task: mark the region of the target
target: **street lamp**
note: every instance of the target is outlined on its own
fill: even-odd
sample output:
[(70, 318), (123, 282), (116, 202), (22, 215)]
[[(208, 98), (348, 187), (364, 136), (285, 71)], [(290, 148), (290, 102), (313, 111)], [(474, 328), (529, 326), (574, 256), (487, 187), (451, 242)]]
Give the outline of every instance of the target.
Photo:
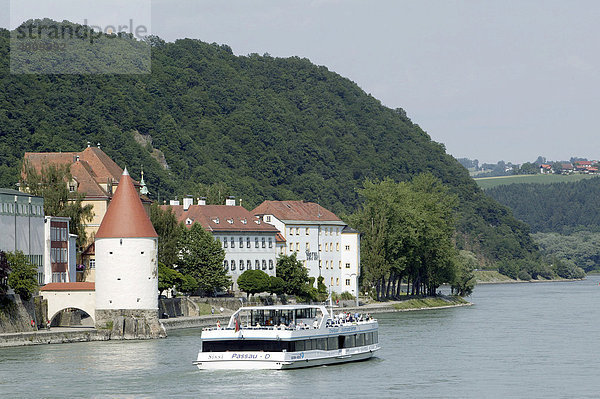
[(355, 276), (356, 278), (356, 307), (360, 306), (359, 305), (359, 286), (358, 275), (357, 273), (353, 273), (349, 275), (351, 276), (349, 277)]

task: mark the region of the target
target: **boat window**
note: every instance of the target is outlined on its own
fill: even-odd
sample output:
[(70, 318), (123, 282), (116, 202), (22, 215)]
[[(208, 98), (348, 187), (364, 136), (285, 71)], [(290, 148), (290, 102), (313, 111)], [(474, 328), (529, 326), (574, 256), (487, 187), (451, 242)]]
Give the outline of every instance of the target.
[(317, 349), (320, 350), (327, 350), (327, 338), (318, 338), (317, 341)]
[(356, 337), (356, 346), (364, 346), (365, 344), (365, 334), (358, 334)]
[(301, 341), (295, 341), (295, 351), (304, 351), (305, 349), (305, 341), (303, 340), (299, 340)]
[(378, 343), (378, 332), (376, 331), (374, 332), (373, 333), (373, 343)]
[(345, 336), (344, 344), (344, 348), (351, 348), (356, 346), (356, 337), (355, 335), (351, 335), (349, 336)]
[(255, 351), (276, 352), (289, 351), (293, 346), (291, 341), (276, 341), (254, 340), (225, 340), (221, 341), (202, 341), (202, 351), (207, 352), (243, 351)]
[(327, 338), (327, 350), (335, 350), (339, 349), (337, 337), (331, 337)]
[(371, 332), (365, 334), (365, 345), (371, 345), (373, 342), (373, 333)]

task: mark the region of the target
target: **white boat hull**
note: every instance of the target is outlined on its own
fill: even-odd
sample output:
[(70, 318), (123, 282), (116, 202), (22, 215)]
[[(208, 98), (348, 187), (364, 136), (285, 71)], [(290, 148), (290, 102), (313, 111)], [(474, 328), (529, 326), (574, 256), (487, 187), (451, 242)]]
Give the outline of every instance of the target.
[(365, 360), (373, 356), (374, 353), (381, 348), (377, 343), (373, 345), (329, 351), (315, 350), (299, 352), (200, 352), (197, 359), (194, 363), (200, 370), (248, 370), (271, 369), (288, 369), (310, 367), (343, 363), (356, 361)]

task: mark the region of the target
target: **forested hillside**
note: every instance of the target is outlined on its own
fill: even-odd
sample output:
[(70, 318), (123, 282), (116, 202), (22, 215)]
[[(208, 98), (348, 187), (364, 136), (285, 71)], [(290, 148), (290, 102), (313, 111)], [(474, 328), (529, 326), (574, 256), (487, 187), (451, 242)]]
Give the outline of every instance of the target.
[(565, 234), (580, 230), (600, 231), (600, 176), (589, 179), (568, 183), (537, 184), (535, 183), (503, 185), (484, 191), (498, 201), (512, 209), (515, 216), (529, 224), (533, 232), (553, 232)]
[[(13, 187), (18, 180), (19, 164), (25, 151), (81, 151), (88, 142), (101, 143), (102, 149), (120, 165), (127, 166), (136, 179), (142, 166), (153, 199), (166, 199), (187, 194), (198, 195), (205, 185), (223, 184), (228, 193), (244, 199), (243, 205), (250, 208), (266, 199), (301, 199), (316, 201), (338, 213), (351, 213), (359, 204), (358, 189), (366, 178), (404, 181), (421, 172), (430, 172), (449, 186), (459, 199), (457, 245), (476, 253), (486, 262), (538, 256), (527, 226), (513, 217), (508, 209), (485, 195), (456, 160), (446, 153), (443, 145), (435, 142), (400, 109), (388, 109), (349, 80), (301, 58), (276, 58), (266, 55), (235, 56), (229, 47), (188, 39), (167, 43), (157, 38), (152, 39), (152, 74), (146, 75), (9, 75), (9, 31), (0, 29), (0, 187)], [(159, 162), (162, 153), (166, 162)]]

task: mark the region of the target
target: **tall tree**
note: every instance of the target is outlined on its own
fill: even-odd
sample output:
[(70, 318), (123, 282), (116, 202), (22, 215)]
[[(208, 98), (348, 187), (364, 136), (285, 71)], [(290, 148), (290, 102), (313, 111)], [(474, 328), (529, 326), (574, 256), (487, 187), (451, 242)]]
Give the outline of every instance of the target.
[(24, 174), (21, 179), (21, 184), (27, 192), (33, 195), (44, 197), (44, 211), (45, 215), (70, 217), (70, 233), (77, 235), (77, 244), (80, 249), (86, 244), (87, 238), (85, 230), (85, 224), (93, 219), (93, 207), (91, 204), (83, 205), (84, 195), (76, 192), (70, 192), (68, 186), (72, 179), (69, 169), (69, 165), (56, 165), (52, 164), (43, 166), (39, 172), (29, 164), (25, 163), (23, 167)]
[(308, 270), (303, 266), (302, 262), (298, 261), (296, 257), (295, 251), (292, 255), (284, 255), (279, 257), (277, 261), (276, 276), (284, 280), (284, 292), (293, 295), (304, 295), (307, 291), (307, 286), (309, 281), (308, 274)]
[(158, 242), (158, 261), (171, 268), (177, 263), (178, 257), (178, 243), (181, 237), (185, 232), (185, 226), (179, 222), (171, 208), (164, 210), (156, 203), (153, 203), (150, 208), (150, 219), (159, 237)]
[(247, 297), (258, 293), (265, 292), (269, 290), (269, 275), (261, 270), (252, 270), (250, 269), (245, 271), (238, 277), (237, 282), (238, 286), (240, 290), (247, 293)]
[(13, 253), (8, 253), (8, 261), (11, 271), (8, 277), (8, 284), (23, 300), (27, 301), (31, 299), (32, 295), (36, 293), (38, 288), (37, 275), (37, 267), (30, 262), (27, 257), (20, 250)]
[(212, 293), (230, 285), (231, 280), (223, 266), (225, 253), (220, 244), (210, 233), (203, 229), (200, 224), (194, 223), (190, 229), (183, 234), (179, 241), (178, 246), (180, 255), (177, 264), (178, 270), (184, 275), (192, 276), (197, 282), (200, 289), (206, 293)]

